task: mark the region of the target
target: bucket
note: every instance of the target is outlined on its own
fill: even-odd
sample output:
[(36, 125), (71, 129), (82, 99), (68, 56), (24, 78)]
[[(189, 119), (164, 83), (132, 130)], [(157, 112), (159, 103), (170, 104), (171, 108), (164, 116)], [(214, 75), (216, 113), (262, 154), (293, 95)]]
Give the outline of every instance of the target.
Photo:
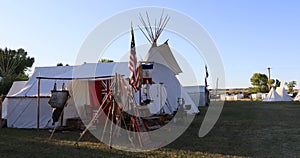
[(51, 91), (51, 95), (52, 94), (48, 102), (49, 105), (53, 108), (63, 108), (67, 101), (69, 96), (69, 91), (65, 90), (59, 91), (53, 91), (55, 90)]

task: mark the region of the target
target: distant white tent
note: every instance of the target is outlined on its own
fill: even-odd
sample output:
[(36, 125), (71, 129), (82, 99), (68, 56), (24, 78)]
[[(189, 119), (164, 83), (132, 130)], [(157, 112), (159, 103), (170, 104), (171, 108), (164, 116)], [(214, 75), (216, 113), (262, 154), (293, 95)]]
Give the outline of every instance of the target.
[(264, 99), (262, 96), (262, 93), (254, 93), (256, 94), (251, 94), (251, 97), (253, 100)]
[(287, 94), (286, 90), (282, 87), (277, 87), (276, 91), (273, 87), (267, 95), (266, 98), (263, 99), (264, 102), (269, 102), (284, 101), (292, 101), (291, 97)]
[(292, 101), (292, 98), (289, 96), (284, 87), (277, 87), (276, 90), (276, 92), (280, 95), (282, 100), (280, 101)]
[(200, 112), (198, 108), (198, 105), (193, 101), (184, 88), (181, 88), (181, 95), (183, 99), (184, 97), (185, 103), (185, 107), (183, 108), (187, 109), (188, 104), (190, 107), (190, 109), (186, 111), (188, 114), (196, 114)]
[(300, 92), (299, 90), (296, 96), (295, 95), (294, 101), (300, 101)]
[(266, 98), (263, 99), (263, 102), (271, 102), (282, 101), (282, 97), (276, 92), (274, 88), (272, 88), (266, 97)]
[(185, 86), (187, 87), (183, 87), (183, 88), (191, 98), (197, 107), (198, 106), (206, 106), (208, 103), (206, 98), (206, 94), (204, 93), (206, 93), (205, 86)]

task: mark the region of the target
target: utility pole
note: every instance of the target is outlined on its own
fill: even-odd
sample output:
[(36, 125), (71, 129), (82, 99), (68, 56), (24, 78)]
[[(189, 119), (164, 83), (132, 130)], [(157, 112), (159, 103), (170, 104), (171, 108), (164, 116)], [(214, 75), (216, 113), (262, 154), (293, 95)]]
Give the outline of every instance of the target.
[(269, 83), (271, 78), (270, 73), (271, 68), (269, 67), (267, 68), (268, 72), (268, 87), (270, 91), (271, 87), (270, 83)]

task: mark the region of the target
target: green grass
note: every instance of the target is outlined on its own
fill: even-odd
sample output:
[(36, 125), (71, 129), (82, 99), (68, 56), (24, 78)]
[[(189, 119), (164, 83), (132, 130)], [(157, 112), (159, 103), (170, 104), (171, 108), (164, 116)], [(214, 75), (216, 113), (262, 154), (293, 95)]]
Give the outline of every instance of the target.
[(83, 139), (80, 143), (80, 149), (74, 148), (74, 143), (79, 135), (79, 131), (74, 131), (55, 133), (52, 140), (48, 140), (50, 133), (46, 130), (40, 130), (39, 132), (35, 130), (17, 129), (7, 129), (9, 128), (0, 129), (0, 158), (11, 157), (52, 157), (78, 158), (85, 157), (297, 157), (300, 153), (300, 102), (282, 103), (269, 103), (240, 101), (238, 102), (226, 102), (219, 120), (210, 133), (203, 138), (198, 138), (198, 132), (207, 108), (201, 108), (201, 115), (197, 117), (185, 133), (174, 142), (163, 148), (149, 152), (139, 153), (126, 152), (114, 149), (110, 150), (109, 147), (103, 144), (89, 134), (85, 135)]

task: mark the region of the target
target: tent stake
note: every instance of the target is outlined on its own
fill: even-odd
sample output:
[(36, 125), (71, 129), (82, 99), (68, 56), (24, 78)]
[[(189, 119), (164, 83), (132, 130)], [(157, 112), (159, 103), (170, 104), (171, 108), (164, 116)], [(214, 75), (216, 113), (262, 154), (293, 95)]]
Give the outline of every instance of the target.
[(113, 104), (112, 107), (111, 114), (112, 116), (110, 129), (109, 144), (111, 150), (112, 148), (112, 137), (113, 125), (114, 117), (115, 117), (114, 113), (115, 109), (115, 104), (113, 99), (112, 104)]

